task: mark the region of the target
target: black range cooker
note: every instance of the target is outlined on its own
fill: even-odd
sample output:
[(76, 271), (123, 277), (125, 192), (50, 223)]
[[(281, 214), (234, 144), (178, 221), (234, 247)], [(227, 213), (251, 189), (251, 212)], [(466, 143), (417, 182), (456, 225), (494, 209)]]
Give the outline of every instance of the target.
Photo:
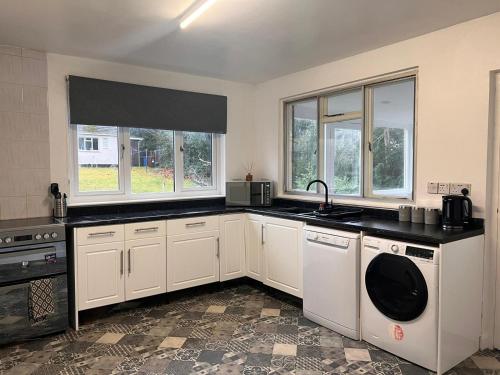
[(68, 326), (68, 299), (65, 227), (54, 219), (44, 218), (22, 219), (0, 221), (0, 344), (8, 343), (32, 338), (66, 330)]

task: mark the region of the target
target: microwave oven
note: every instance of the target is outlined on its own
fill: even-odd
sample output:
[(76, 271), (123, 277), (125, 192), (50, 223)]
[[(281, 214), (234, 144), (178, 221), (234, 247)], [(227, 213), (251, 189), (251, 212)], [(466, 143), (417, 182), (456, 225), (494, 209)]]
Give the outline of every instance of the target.
[(260, 180), (262, 181), (253, 181), (249, 182), (245, 181), (232, 181), (226, 182), (226, 205), (231, 206), (271, 206), (273, 194), (273, 181)]

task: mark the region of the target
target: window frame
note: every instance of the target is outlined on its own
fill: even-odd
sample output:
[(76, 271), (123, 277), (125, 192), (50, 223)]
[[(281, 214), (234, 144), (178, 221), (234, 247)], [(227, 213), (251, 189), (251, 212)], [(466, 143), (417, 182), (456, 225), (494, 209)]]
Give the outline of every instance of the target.
[(174, 192), (132, 193), (131, 175), (130, 134), (128, 127), (118, 127), (117, 145), (118, 155), (118, 177), (119, 189), (112, 191), (95, 191), (85, 192), (79, 191), (79, 176), (78, 155), (79, 149), (77, 129), (77, 125), (69, 124), (69, 150), (70, 160), (68, 165), (70, 178), (69, 183), (70, 188), (69, 195), (70, 204), (102, 203), (113, 202), (148, 201), (169, 200), (196, 197), (221, 196), (223, 187), (222, 178), (224, 139), (224, 134), (212, 133), (212, 186), (184, 188), (182, 182), (184, 177), (183, 168), (183, 153), (180, 149), (182, 144), (182, 131), (174, 131)]
[[(364, 167), (366, 183), (364, 186), (364, 192), (363, 196), (367, 198), (378, 199), (389, 199), (413, 201), (415, 194), (415, 175), (416, 141), (416, 92), (417, 78), (415, 74), (414, 76), (398, 78), (388, 80), (367, 85), (365, 85), (364, 110), (366, 119), (365, 126), (365, 133), (366, 141), (364, 145), (365, 150)], [(414, 83), (413, 110), (413, 130), (411, 140), (412, 147), (411, 160), (412, 158), (411, 176), (412, 180), (411, 185), (411, 193), (409, 197), (405, 195), (386, 195), (376, 194), (373, 189), (373, 152), (370, 151), (371, 144), (373, 143), (373, 131), (374, 127), (373, 120), (373, 89), (377, 87), (398, 82), (410, 80), (413, 79)]]
[[(319, 116), (321, 132), (319, 133), (322, 140), (319, 142), (325, 146), (326, 140), (325, 135), (325, 129), (327, 124), (333, 124), (348, 120), (361, 119), (361, 146), (360, 150), (361, 154), (360, 173), (360, 195), (337, 194), (333, 194), (333, 189), (329, 188), (329, 192), (332, 191), (331, 197), (344, 198), (348, 199), (351, 198), (363, 198), (364, 194), (365, 176), (364, 177), (365, 163), (365, 152), (364, 148), (365, 140), (365, 115), (364, 111), (365, 91), (365, 85), (360, 86), (356, 86), (333, 91), (320, 96), (321, 104)], [(349, 112), (339, 116), (328, 116), (328, 98), (332, 96), (359, 90), (361, 90), (362, 107), (361, 111)], [(321, 180), (326, 180), (326, 176), (324, 175), (326, 163), (326, 147), (324, 146), (319, 152), (324, 156), (321, 158), (323, 161), (319, 175)]]
[[(333, 95), (358, 89), (362, 89), (361, 134), (361, 192), (359, 196), (352, 195), (330, 194), (331, 197), (341, 200), (367, 200), (399, 203), (406, 202), (414, 202), (416, 184), (416, 180), (417, 120), (418, 69), (414, 68), (337, 86), (311, 92), (307, 94), (282, 99), (283, 117), (283, 155), (282, 194), (287, 195), (302, 195), (312, 197), (323, 197), (324, 189), (320, 185), (315, 191), (292, 190), (291, 178), (292, 162), (290, 155), (291, 134), (290, 125), (292, 117), (289, 112), (289, 105), (311, 100), (317, 98), (319, 103), (318, 110), (318, 155), (319, 159), (318, 170), (318, 178), (324, 180), (326, 151), (325, 142), (325, 124), (334, 122), (331, 116), (326, 116), (328, 97)], [(372, 122), (370, 118), (370, 108), (367, 104), (369, 88), (398, 81), (410, 80), (414, 80), (412, 151), (411, 156), (412, 168), (411, 175), (412, 179), (410, 196), (391, 196), (372, 194), (371, 167), (372, 153), (369, 149)], [(355, 112), (351, 112), (340, 116), (334, 116), (335, 122), (352, 119), (360, 116), (351, 117)]]
[[(317, 134), (320, 135), (321, 128), (320, 124), (319, 109), (321, 104), (319, 96), (313, 96), (286, 103), (284, 108), (286, 112), (285, 128), (286, 140), (284, 145), (285, 149), (285, 186), (292, 186), (292, 166), (293, 144), (292, 138), (293, 134), (293, 127), (287, 125), (293, 117), (293, 108), (291, 105), (289, 111), (286, 104), (291, 104), (293, 105), (311, 101), (315, 99), (318, 110), (318, 114), (316, 119), (317, 127)], [(321, 157), (322, 151), (322, 137), (318, 135), (316, 160), (318, 172), (322, 170), (323, 161)], [(316, 185), (308, 191), (300, 190), (292, 190), (294, 194), (303, 195), (319, 194), (324, 187)]]
[[(80, 151), (87, 152), (91, 152), (100, 151), (99, 144), (99, 137), (91, 136), (81, 136), (83, 137), (78, 137), (78, 150)], [(90, 141), (91, 147), (90, 149), (86, 149), (87, 140), (88, 141)], [(80, 148), (80, 139), (82, 139), (84, 148)], [(94, 139), (97, 143), (97, 149), (94, 149)]]

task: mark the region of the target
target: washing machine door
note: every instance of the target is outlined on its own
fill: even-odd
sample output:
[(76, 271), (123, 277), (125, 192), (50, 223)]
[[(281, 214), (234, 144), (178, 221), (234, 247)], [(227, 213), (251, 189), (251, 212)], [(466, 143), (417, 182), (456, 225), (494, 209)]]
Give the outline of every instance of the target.
[(421, 272), (414, 262), (405, 256), (401, 256), (385, 253), (376, 256), (368, 265), (365, 275), (365, 283), (368, 294), (373, 304), (381, 313), (390, 318), (397, 321), (410, 321), (415, 319), (423, 313), (427, 305), (428, 297), (428, 292), (425, 279)]

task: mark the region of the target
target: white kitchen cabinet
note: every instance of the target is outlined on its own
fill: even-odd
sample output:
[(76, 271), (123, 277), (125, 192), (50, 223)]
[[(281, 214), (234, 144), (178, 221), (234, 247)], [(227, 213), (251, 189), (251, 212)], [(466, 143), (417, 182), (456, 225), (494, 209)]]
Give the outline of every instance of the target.
[(167, 291), (169, 292), (219, 281), (219, 230), (204, 232), (202, 231), (193, 233), (169, 236), (167, 238)]
[(83, 310), (116, 303), (123, 302), (125, 298), (124, 267), (124, 242), (108, 242), (110, 243), (94, 244), (81, 246), (77, 246), (77, 292), (78, 310)]
[(219, 224), (220, 232), (220, 281), (224, 281), (237, 278), (244, 277), (246, 273), (245, 246), (245, 214), (233, 214), (231, 215), (221, 215)]
[(264, 263), (263, 282), (267, 285), (283, 291), (301, 298), (302, 297), (303, 283), (302, 241), (303, 231), (303, 223), (301, 222), (270, 217), (266, 217), (265, 220), (263, 243), (264, 241)]
[(166, 292), (166, 226), (165, 221), (149, 222), (80, 228), (75, 230), (75, 247), (77, 254), (75, 258), (75, 276), (77, 311), (121, 302), (142, 297), (149, 296)]
[(258, 281), (262, 281), (263, 255), (263, 236), (262, 238), (265, 223), (263, 215), (247, 214), (247, 217), (245, 225), (245, 237), (246, 259), (246, 270), (247, 276)]
[(166, 237), (155, 237), (151, 238), (145, 238), (126, 241), (126, 249), (125, 296), (126, 300), (130, 300), (160, 294), (166, 292), (166, 272), (167, 266)]

